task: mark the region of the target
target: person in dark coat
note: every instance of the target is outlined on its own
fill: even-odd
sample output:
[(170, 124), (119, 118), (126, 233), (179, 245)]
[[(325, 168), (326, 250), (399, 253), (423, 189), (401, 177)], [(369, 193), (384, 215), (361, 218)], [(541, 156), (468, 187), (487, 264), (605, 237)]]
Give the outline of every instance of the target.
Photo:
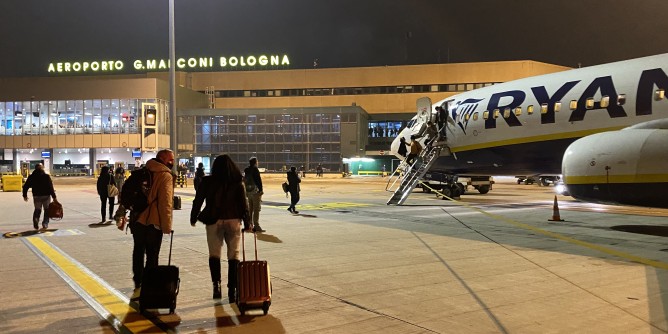
[(48, 207), (51, 202), (51, 197), (55, 202), (56, 196), (52, 181), (49, 175), (45, 173), (44, 168), (42, 164), (38, 164), (32, 174), (27, 179), (22, 190), (24, 201), (28, 202), (27, 190), (32, 188), (34, 208), (33, 219), (33, 226), (36, 231), (39, 227), (39, 221), (41, 214), (43, 208), (44, 212), (44, 216), (42, 220), (42, 225), (43, 229), (48, 229), (49, 219), (47, 211)]
[(398, 147), (397, 153), (405, 159), (407, 155), (408, 151), (406, 142), (405, 137), (402, 136), (400, 139), (399, 148)]
[(295, 205), (299, 202), (300, 198), (300, 186), (299, 184), (301, 181), (296, 171), (296, 167), (292, 166), (290, 171), (288, 173), (287, 171), (288, 191), (290, 194), (291, 200), (291, 204), (287, 210), (293, 214), (297, 214), (300, 212), (296, 211)]
[(225, 243), (228, 266), (228, 273), (227, 282), (229, 303), (234, 303), (237, 295), (237, 269), (239, 262), (241, 239), (241, 227), (242, 221), (252, 227), (241, 171), (228, 155), (220, 155), (214, 161), (209, 176), (204, 177), (201, 187), (197, 190), (191, 211), (190, 220), (191, 225), (195, 226), (203, 203), (206, 201), (205, 210), (209, 210), (211, 220), (202, 222), (206, 225), (206, 232), (209, 255), (209, 265), (211, 277), (213, 284), (213, 299), (222, 299), (221, 282), (221, 265), (222, 247)]
[(110, 169), (109, 166), (103, 166), (100, 171), (100, 175), (97, 181), (97, 191), (100, 198), (101, 204), (101, 223), (106, 223), (106, 208), (107, 200), (109, 203), (109, 217), (112, 218), (113, 216), (113, 211), (115, 203), (115, 196), (109, 197), (108, 194), (108, 185), (112, 185), (116, 186), (115, 180), (110, 173)]
[(198, 167), (196, 169), (194, 180), (194, 187), (197, 192), (197, 190), (202, 180), (205, 176), (204, 167), (203, 163), (199, 162)]

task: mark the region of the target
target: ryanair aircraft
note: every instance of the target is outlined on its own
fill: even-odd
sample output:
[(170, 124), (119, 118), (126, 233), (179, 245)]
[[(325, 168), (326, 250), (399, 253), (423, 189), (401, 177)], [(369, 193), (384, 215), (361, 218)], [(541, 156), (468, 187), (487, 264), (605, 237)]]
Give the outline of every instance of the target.
[(668, 103), (665, 92), (668, 87), (668, 54), (658, 55), (521, 79), (465, 92), (421, 109), (418, 101), (418, 114), (392, 143), (391, 151), (398, 156), (399, 138), (404, 137), (410, 144), (410, 135), (424, 133), (424, 123), (437, 117), (435, 107), (439, 106), (447, 110), (444, 135), (439, 140), (443, 148), (428, 169), (458, 176), (563, 174), (563, 179), (572, 197), (588, 201), (668, 208), (668, 197), (663, 194), (668, 185)]

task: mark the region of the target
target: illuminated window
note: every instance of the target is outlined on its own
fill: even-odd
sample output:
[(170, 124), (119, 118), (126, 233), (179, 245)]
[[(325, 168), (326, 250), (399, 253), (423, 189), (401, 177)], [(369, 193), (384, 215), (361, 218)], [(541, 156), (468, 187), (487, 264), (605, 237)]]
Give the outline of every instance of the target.
[(520, 116), (522, 113), (522, 108), (520, 107), (516, 107), (514, 110), (515, 117), (516, 116)]
[(609, 105), (609, 96), (603, 96), (600, 103), (601, 108), (607, 108)]
[(474, 89), (474, 85), (472, 84), (466, 84), (466, 90), (469, 91)]
[(555, 102), (554, 109), (555, 112), (559, 112), (561, 108), (561, 102)]
[(465, 118), (466, 121), (468, 121), (470, 117), (469, 113), (468, 115), (467, 113), (464, 118)]
[(533, 105), (529, 105), (527, 108), (527, 113), (528, 115), (532, 115), (534, 111), (534, 107)]
[(473, 120), (476, 121), (478, 120), (478, 112), (474, 112), (473, 116)]
[(571, 100), (569, 104), (569, 109), (572, 110), (576, 110), (577, 108), (577, 100)]
[(626, 95), (624, 94), (619, 94), (617, 98), (617, 104), (621, 106), (622, 105), (624, 105), (626, 101)]
[(495, 119), (499, 117), (500, 115), (500, 110), (498, 109), (494, 109), (493, 114), (493, 116)]
[(547, 103), (543, 103), (542, 105), (541, 103), (541, 114), (546, 114), (548, 110), (548, 105)]
[(489, 111), (484, 111), (483, 114), (483, 119), (487, 120), (489, 117)]
[(586, 101), (586, 105), (585, 103), (586, 109), (592, 109), (594, 106), (594, 99), (593, 97), (591, 98), (587, 98)]
[(507, 119), (508, 117), (509, 119), (511, 109), (508, 107), (507, 106), (504, 110), (504, 112), (503, 117)]
[(665, 98), (665, 91), (664, 89), (660, 89), (655, 92), (655, 100), (659, 101)]

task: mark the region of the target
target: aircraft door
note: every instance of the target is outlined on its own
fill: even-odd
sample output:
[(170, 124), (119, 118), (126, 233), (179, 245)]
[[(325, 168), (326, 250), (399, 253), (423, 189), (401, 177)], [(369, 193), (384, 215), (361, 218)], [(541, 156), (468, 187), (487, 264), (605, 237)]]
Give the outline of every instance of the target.
[(417, 109), (417, 122), (421, 123), (425, 123), (431, 121), (432, 115), (432, 105), (430, 97), (424, 97), (418, 99), (416, 103)]

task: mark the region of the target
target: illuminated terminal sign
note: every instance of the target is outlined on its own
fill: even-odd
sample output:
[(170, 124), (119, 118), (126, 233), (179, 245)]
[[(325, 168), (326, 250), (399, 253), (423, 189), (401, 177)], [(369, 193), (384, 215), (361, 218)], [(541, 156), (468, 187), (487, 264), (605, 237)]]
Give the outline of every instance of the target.
[[(176, 61), (176, 68), (182, 70), (212, 70), (210, 71), (238, 68), (275, 66), (289, 66), (290, 63), (288, 55), (250, 55), (248, 56), (216, 57), (178, 58)], [(120, 72), (126, 69), (126, 63), (122, 60), (99, 60), (95, 61), (73, 62), (53, 62), (48, 65), (48, 73), (73, 73), (71, 74), (104, 72), (105, 73)], [(132, 62), (131, 66), (136, 71), (142, 72), (168, 70), (170, 63), (168, 59), (137, 59)]]

